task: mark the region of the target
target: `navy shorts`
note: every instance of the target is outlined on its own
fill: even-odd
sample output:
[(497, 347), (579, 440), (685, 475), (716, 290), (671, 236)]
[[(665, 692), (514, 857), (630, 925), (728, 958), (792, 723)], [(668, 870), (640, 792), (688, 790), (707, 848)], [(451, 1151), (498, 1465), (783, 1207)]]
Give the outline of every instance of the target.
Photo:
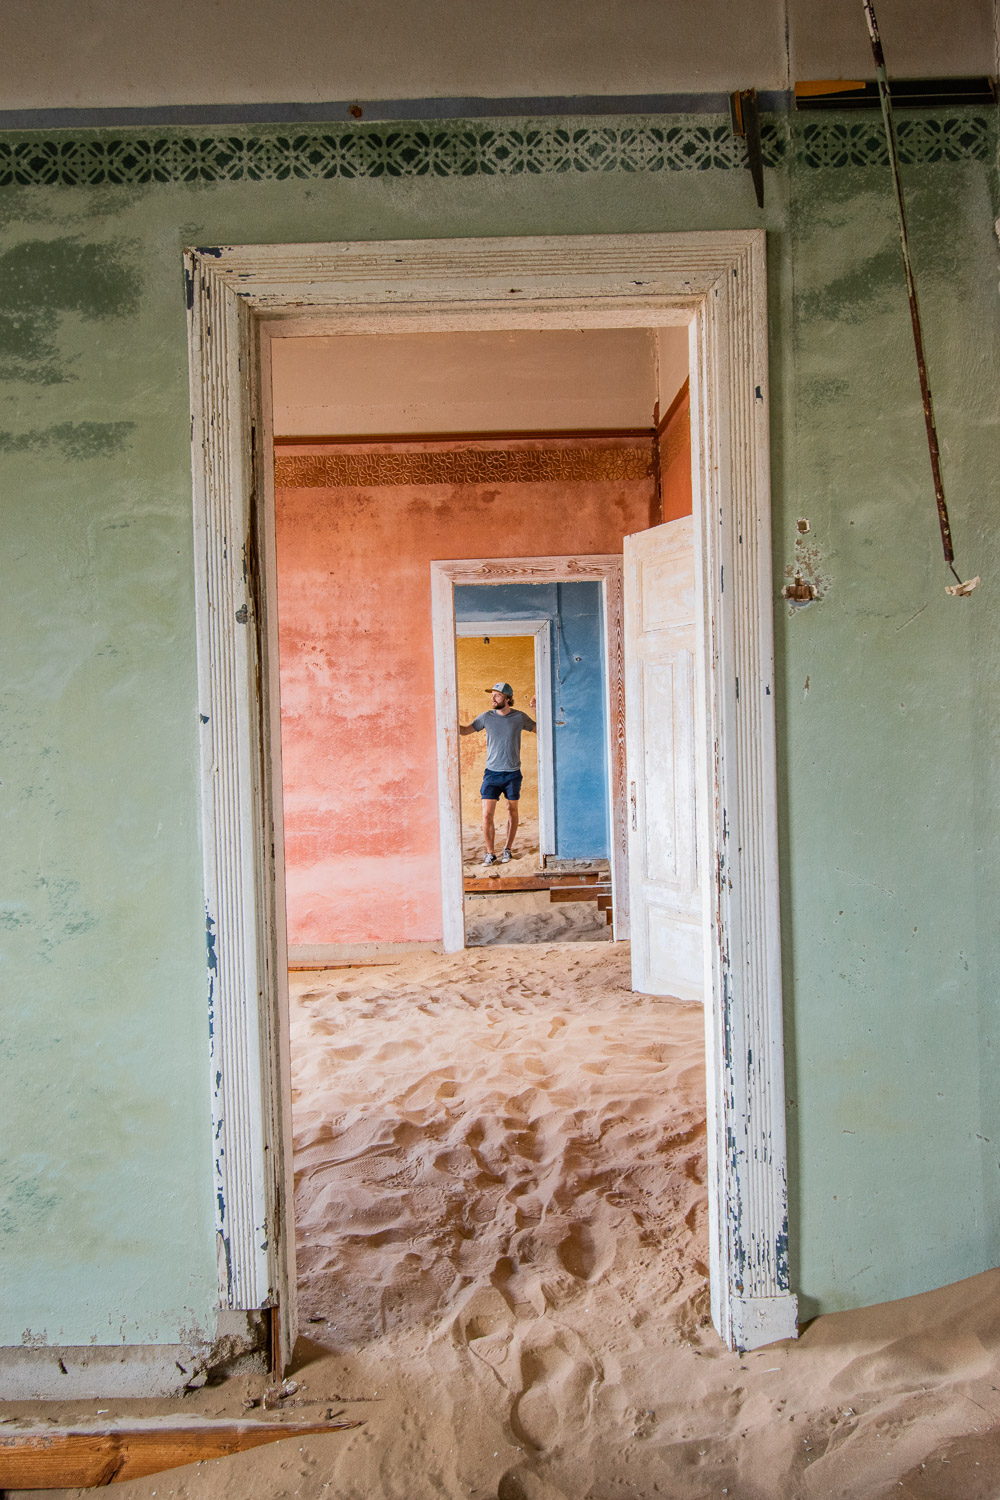
[(481, 799), (498, 800), (503, 794), (510, 803), (519, 801), (522, 779), (522, 771), (485, 771), (480, 793)]

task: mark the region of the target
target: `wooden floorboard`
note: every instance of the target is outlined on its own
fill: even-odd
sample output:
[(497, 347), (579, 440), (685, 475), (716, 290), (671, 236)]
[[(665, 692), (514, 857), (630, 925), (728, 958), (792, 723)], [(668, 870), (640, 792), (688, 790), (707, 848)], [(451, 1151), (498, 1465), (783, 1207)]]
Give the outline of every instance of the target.
[(46, 1430), (41, 1432), (9, 1431), (0, 1433), (0, 1491), (17, 1490), (101, 1487), (201, 1461), (221, 1457), (291, 1438), (301, 1438), (357, 1428), (363, 1424), (357, 1421), (330, 1421), (311, 1423), (206, 1421), (200, 1424), (95, 1430)]
[(608, 874), (594, 871), (569, 874), (551, 874), (541, 873), (529, 876), (466, 876), (464, 880), (465, 893), (504, 893), (512, 891), (532, 891), (564, 888), (573, 889), (595, 886), (610, 890)]

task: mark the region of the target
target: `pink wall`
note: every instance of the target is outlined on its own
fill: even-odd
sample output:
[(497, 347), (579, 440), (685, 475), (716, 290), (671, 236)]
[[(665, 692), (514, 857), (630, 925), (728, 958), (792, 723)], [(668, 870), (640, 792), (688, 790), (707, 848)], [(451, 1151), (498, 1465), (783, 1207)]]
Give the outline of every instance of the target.
[[(385, 483), (387, 477), (407, 479), (405, 455), (497, 452), (496, 442), (290, 447), (276, 453), (276, 491), (280, 672), (289, 943), (296, 946), (351, 942), (433, 940), (441, 936), (436, 750), (429, 563), (435, 559), (621, 552), (623, 535), (649, 526), (655, 486), (651, 477), (548, 479), (544, 482), (485, 482)], [(636, 444), (604, 440), (508, 443), (511, 458), (545, 451), (554, 463), (594, 469), (600, 452)], [(390, 477), (376, 468), (374, 485), (343, 474), (343, 459), (351, 454), (370, 465), (372, 455), (386, 455), (399, 471)]]

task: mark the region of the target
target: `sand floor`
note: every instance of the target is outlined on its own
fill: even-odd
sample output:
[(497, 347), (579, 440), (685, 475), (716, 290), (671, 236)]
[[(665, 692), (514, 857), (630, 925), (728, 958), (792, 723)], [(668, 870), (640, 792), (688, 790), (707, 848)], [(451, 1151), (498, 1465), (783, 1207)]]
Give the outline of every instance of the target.
[[(530, 874), (538, 872), (541, 868), (537, 819), (525, 818), (519, 822), (513, 847), (514, 859), (505, 869), (505, 873)], [(463, 874), (468, 875), (484, 875), (489, 872), (481, 867), (485, 846), (482, 827), (477, 811), (476, 817), (463, 818), (462, 833), (463, 855)], [(494, 849), (499, 854), (504, 847), (507, 826), (506, 803), (501, 801), (496, 815)], [(489, 871), (499, 874), (498, 867), (488, 867)]]
[[(506, 895), (467, 895), (465, 899), (466, 943), (470, 948), (498, 944), (585, 942), (611, 942), (613, 932), (594, 902), (552, 903), (545, 892), (519, 892)], [(498, 879), (503, 875), (531, 875), (541, 871), (537, 820), (525, 819), (519, 826), (513, 848), (515, 858), (506, 866), (483, 867), (481, 863), (485, 847), (481, 827), (470, 822), (463, 825), (463, 875)], [(501, 802), (497, 823), (496, 850), (502, 849), (506, 830), (505, 804)]]
[[(294, 1395), (267, 1421), (302, 1420), (341, 1410), (365, 1418), (359, 1430), (283, 1444), (119, 1485), (120, 1500), (242, 1500), (245, 1496), (321, 1500), (701, 1500), (728, 1495), (733, 1500), (998, 1500), (1000, 1488), (1000, 1271), (895, 1304), (816, 1319), (800, 1338), (740, 1357), (723, 1348), (708, 1319), (702, 1018), (699, 1008), (630, 993), (627, 948), (606, 943), (482, 948), (447, 957), (418, 955), (392, 966), (292, 976), (297, 1221), (302, 1322)], [(196, 1391), (183, 1403), (183, 1414), (238, 1415), (265, 1382), (255, 1376)], [(7, 1409), (10, 1415), (88, 1416), (101, 1422), (172, 1408), (168, 1402), (102, 1403)]]

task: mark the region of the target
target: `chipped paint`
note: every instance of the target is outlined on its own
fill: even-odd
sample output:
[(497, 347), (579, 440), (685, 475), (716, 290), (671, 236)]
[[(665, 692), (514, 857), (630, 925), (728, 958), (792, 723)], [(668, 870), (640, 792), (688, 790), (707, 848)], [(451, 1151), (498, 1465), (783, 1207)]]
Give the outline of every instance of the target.
[(782, 592), (789, 605), (788, 613), (791, 617), (798, 611), (826, 598), (831, 588), (831, 578), (824, 564), (819, 544), (811, 538), (811, 524), (807, 521), (799, 520), (796, 524), (796, 531), (793, 560), (786, 565), (784, 572), (785, 583)]

